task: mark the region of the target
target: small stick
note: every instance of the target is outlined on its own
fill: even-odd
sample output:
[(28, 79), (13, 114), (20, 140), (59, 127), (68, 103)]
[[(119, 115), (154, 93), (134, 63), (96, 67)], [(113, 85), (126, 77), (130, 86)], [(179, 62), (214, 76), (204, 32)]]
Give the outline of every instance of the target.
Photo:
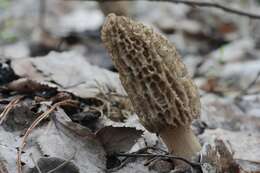
[[(164, 153), (168, 153), (168, 152), (162, 149), (154, 147), (155, 146), (148, 146), (143, 148), (142, 148), (135, 152), (134, 152), (135, 154), (140, 153), (147, 152), (147, 150), (152, 149), (150, 150), (159, 151)], [(129, 157), (127, 157), (124, 159), (123, 160), (120, 165), (114, 168), (108, 169), (108, 172), (114, 172), (119, 170), (124, 167), (128, 162), (129, 164)]]

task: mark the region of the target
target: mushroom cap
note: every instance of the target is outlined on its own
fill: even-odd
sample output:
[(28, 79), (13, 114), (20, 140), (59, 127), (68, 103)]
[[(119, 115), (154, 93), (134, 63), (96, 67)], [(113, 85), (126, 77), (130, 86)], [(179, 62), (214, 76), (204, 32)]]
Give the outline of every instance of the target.
[(200, 103), (199, 94), (196, 86), (193, 82), (188, 74), (187, 70), (175, 48), (167, 39), (158, 33), (155, 33), (152, 29), (130, 19), (125, 17), (110, 14), (107, 17), (102, 29), (101, 34), (102, 40), (109, 52), (115, 65), (119, 72), (121, 82), (125, 89), (141, 122), (148, 131), (159, 133), (164, 128), (168, 126), (188, 126), (194, 118), (198, 117), (200, 113)]

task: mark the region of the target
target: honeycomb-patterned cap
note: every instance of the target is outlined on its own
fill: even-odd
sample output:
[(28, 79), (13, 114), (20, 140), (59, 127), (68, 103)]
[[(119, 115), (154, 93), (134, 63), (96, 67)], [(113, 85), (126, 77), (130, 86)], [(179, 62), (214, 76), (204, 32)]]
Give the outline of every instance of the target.
[(199, 116), (200, 112), (200, 103), (199, 94), (196, 86), (193, 82), (188, 74), (185, 66), (181, 60), (179, 55), (176, 50), (175, 46), (169, 42), (166, 38), (159, 34), (154, 32), (151, 28), (147, 27), (142, 24), (125, 17), (109, 14), (103, 26), (101, 33), (102, 40), (112, 57), (114, 64), (119, 71), (120, 79), (126, 91), (141, 122), (149, 131), (159, 133), (161, 129), (170, 126), (181, 126), (190, 125), (191, 121)]

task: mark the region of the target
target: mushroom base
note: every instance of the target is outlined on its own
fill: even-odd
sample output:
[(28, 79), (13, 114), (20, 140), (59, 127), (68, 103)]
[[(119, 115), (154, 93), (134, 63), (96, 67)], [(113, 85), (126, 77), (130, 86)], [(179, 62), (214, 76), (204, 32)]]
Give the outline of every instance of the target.
[(192, 131), (190, 127), (185, 127), (182, 126), (178, 127), (169, 127), (160, 132), (160, 136), (166, 145), (170, 153), (174, 154), (176, 156), (182, 157), (188, 160), (189, 160), (194, 156), (201, 150), (201, 146), (197, 138)]

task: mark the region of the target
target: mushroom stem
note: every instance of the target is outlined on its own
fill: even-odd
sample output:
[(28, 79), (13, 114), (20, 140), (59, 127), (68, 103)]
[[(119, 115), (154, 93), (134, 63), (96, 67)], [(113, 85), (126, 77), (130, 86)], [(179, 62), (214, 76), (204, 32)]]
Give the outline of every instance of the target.
[(176, 127), (168, 127), (162, 130), (159, 134), (162, 139), (166, 145), (170, 153), (174, 154), (176, 156), (183, 157), (189, 160), (194, 156), (201, 150), (201, 146), (196, 137), (192, 131), (190, 127), (180, 126)]

